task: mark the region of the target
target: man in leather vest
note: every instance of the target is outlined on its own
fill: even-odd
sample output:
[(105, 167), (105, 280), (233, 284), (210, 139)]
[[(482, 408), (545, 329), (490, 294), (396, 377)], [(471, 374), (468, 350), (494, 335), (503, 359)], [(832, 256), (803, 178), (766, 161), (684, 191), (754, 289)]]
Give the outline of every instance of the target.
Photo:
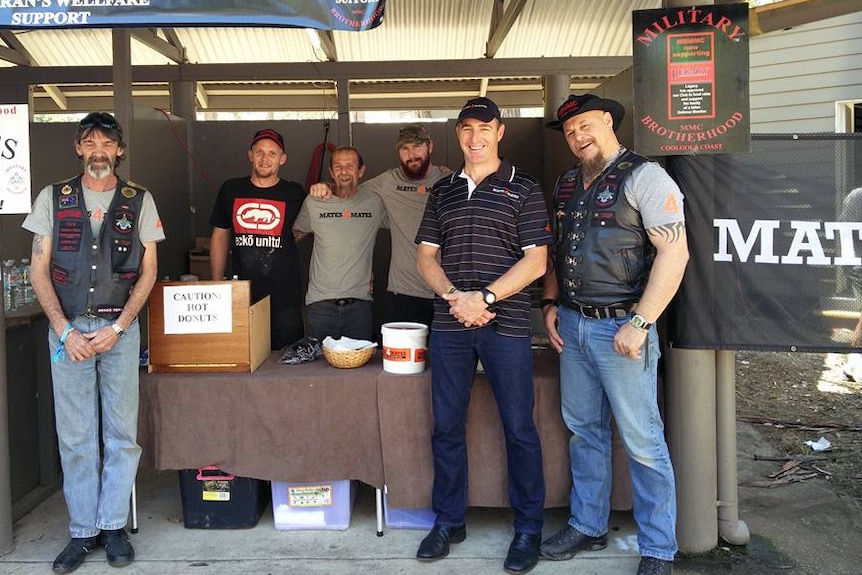
[(560, 355), (562, 417), (573, 434), (570, 445), (572, 480), (570, 519), (562, 530), (542, 542), (541, 555), (550, 560), (567, 560), (580, 551), (603, 549), (607, 544), (611, 481), (611, 413), (628, 456), (641, 559), (637, 575), (671, 574), (677, 546), (675, 531), (676, 511), (675, 480), (656, 400), (659, 347), (655, 323), (678, 289), (688, 258), (682, 195), (677, 185), (659, 165), (629, 151), (620, 144), (615, 133), (625, 113), (621, 103), (586, 94), (569, 97), (557, 110), (557, 120), (546, 125), (562, 132), (579, 165), (561, 174), (554, 191), (555, 252), (553, 269), (545, 276), (542, 307), (550, 342)]
[[(137, 318), (157, 277), (156, 243), (165, 238), (152, 196), (144, 187), (120, 180), (114, 172), (126, 149), (122, 129), (111, 114), (95, 112), (88, 115), (78, 124), (74, 148), (83, 165), (82, 174), (42, 189), (22, 227), (34, 233), (31, 262), (31, 284), (51, 326), (49, 337), (56, 424), (64, 481), (64, 494), (69, 511), (71, 540), (52, 564), (55, 573), (68, 573), (78, 568), (90, 552), (104, 546), (109, 564), (118, 568), (134, 561), (134, 551), (124, 530), (141, 450), (137, 440), (140, 333)], [(103, 454), (100, 458), (100, 428)]]

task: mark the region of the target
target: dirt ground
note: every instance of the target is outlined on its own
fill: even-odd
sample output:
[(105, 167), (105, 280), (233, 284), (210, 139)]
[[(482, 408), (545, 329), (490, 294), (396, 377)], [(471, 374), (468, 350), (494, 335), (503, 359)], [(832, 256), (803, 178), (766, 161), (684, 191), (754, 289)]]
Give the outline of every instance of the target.
[[(785, 482), (804, 481), (817, 476), (828, 480), (839, 495), (850, 497), (862, 503), (862, 385), (844, 372), (852, 372), (853, 356), (839, 354), (739, 351), (736, 362), (737, 390), (737, 419), (754, 423), (764, 436), (787, 459), (776, 461), (774, 477), (764, 477), (762, 484), (765, 488), (778, 487)], [(806, 441), (817, 442), (822, 437), (831, 443), (831, 450), (817, 451), (807, 445)], [(858, 378), (862, 381), (862, 361), (859, 361)]]

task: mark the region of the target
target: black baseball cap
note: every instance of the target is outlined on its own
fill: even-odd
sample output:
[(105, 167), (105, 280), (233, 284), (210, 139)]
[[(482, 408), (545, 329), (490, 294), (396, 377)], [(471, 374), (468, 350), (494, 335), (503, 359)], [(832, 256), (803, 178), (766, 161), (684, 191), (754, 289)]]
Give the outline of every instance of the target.
[(495, 119), (502, 122), (500, 112), (498, 107), (493, 101), (488, 98), (482, 97), (478, 97), (467, 101), (462, 108), (458, 117), (458, 122), (468, 118), (474, 118), (484, 122), (489, 122)]

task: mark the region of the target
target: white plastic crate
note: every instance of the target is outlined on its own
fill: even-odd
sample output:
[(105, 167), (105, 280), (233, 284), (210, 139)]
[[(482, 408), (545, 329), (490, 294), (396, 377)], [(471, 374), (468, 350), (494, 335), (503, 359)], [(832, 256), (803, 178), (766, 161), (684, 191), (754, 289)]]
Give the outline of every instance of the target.
[(435, 525), (436, 515), (432, 508), (400, 508), (390, 507), (388, 503), (388, 491), (384, 485), (384, 515), (386, 527), (396, 529), (413, 529), (430, 530)]
[(349, 480), (338, 480), (309, 483), (295, 483), (272, 481), (272, 504), (275, 528), (279, 530), (345, 530), (349, 527), (352, 508), (356, 494), (356, 482)]

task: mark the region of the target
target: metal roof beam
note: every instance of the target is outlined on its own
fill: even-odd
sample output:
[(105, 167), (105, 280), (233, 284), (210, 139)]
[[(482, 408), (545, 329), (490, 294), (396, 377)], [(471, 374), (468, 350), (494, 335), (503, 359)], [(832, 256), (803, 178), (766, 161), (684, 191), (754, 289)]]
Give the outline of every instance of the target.
[(184, 46), (174, 28), (161, 28), (161, 30), (168, 42), (173, 46), (182, 51), (184, 56), (183, 61), (187, 60), (186, 59), (186, 51)]
[(320, 40), (321, 48), (329, 61), (335, 62), (338, 61), (338, 56), (337, 49), (332, 31), (328, 30), (323, 31), (321, 30), (315, 30)]
[[(449, 78), (540, 76), (555, 74), (563, 74), (575, 77), (611, 77), (630, 67), (632, 63), (632, 56), (576, 57), (409, 61), (373, 62), (323, 62), (240, 64), (193, 64), (132, 66), (132, 78), (134, 82), (202, 81), (207, 82), (231, 81), (338, 80), (371, 80)], [(112, 66), (87, 66), (83, 67), (60, 67), (12, 68), (3, 71), (4, 83), (23, 84), (67, 83), (82, 84), (103, 84), (113, 82)]]
[(751, 8), (749, 10), (750, 35), (754, 36), (801, 25), (808, 23), (862, 11), (862, 0), (784, 0), (779, 2)]
[(10, 30), (0, 30), (0, 38), (7, 44), (8, 48), (0, 46), (0, 59), (7, 61), (20, 66), (32, 66), (36, 65), (32, 56), (29, 52), (17, 38), (15, 34)]
[(185, 51), (158, 36), (155, 29), (132, 29), (129, 34), (138, 41), (174, 62), (181, 63), (185, 61)]
[(510, 4), (498, 22), (492, 24), (492, 28), (489, 35), (489, 39), (486, 45), (486, 58), (493, 58), (496, 54), (515, 22), (522, 12), (527, 0), (511, 0)]
[(61, 89), (54, 85), (42, 85), (43, 89), (54, 102), (58, 109), (65, 111), (68, 110), (68, 101), (65, 95)]
[(197, 82), (195, 86), (195, 91), (196, 99), (200, 108), (205, 109), (209, 108), (209, 97), (205, 89), (205, 88), (201, 82)]

